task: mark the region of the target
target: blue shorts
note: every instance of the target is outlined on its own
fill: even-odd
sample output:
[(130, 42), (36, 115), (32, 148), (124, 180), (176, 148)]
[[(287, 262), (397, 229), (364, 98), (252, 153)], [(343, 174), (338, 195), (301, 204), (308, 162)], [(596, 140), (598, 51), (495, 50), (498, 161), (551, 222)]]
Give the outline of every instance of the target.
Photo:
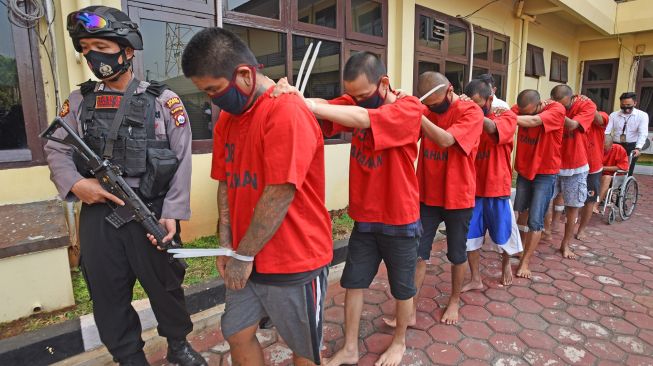
[(479, 249), (482, 245), (486, 231), (488, 231), (492, 240), (495, 244), (501, 245), (507, 243), (510, 238), (512, 231), (512, 215), (509, 197), (498, 197), (494, 198), (476, 197), (475, 201), (475, 205), (469, 228), (467, 246), (467, 251)]
[(528, 180), (520, 175), (517, 178), (517, 185), (514, 206), (514, 210), (518, 212), (529, 211), (528, 222), (529, 231), (542, 231), (544, 227), (544, 217), (547, 211), (554, 192), (557, 175), (551, 174), (537, 174), (533, 180)]

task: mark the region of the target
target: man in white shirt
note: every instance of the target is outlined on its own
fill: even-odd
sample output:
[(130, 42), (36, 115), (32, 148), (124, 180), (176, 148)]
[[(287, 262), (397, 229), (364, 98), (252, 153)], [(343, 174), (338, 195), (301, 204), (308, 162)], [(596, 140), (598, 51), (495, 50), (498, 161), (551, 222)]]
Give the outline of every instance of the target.
[(490, 85), (492, 92), (493, 97), (491, 106), (492, 110), (498, 109), (502, 109), (509, 110), (511, 108), (509, 104), (503, 100), (499, 99), (496, 95), (496, 90), (497, 90), (494, 78), (493, 78), (492, 74), (488, 73), (486, 74), (482, 74), (478, 76), (478, 80), (479, 79)]
[(625, 92), (620, 97), (620, 111), (616, 111), (610, 114), (608, 124), (605, 131), (605, 135), (611, 135), (614, 141), (618, 143), (624, 147), (629, 155), (634, 150), (634, 157), (630, 169), (630, 174), (633, 174), (634, 166), (648, 137), (648, 131), (649, 117), (647, 113), (636, 108), (636, 93), (632, 92)]

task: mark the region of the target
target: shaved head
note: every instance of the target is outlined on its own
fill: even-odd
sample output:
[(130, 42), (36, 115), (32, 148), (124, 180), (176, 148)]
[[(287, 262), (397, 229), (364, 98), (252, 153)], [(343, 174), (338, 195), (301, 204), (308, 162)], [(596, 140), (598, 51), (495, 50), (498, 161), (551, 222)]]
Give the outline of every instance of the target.
[(431, 71), (427, 71), (419, 75), (418, 82), (417, 90), (419, 95), (422, 96), (436, 86), (441, 84), (445, 84), (445, 87), (441, 88), (431, 95), (438, 96), (444, 95), (448, 91), (448, 87), (450, 84), (449, 80), (443, 74), (436, 72)]
[(535, 90), (530, 89), (526, 89), (519, 93), (517, 100), (517, 104), (520, 109), (526, 108), (529, 106), (539, 104), (541, 100), (539, 92)]
[(572, 90), (568, 85), (564, 84), (562, 84), (555, 86), (551, 91), (550, 96), (553, 100), (558, 101), (562, 100), (564, 98), (573, 96), (573, 92)]

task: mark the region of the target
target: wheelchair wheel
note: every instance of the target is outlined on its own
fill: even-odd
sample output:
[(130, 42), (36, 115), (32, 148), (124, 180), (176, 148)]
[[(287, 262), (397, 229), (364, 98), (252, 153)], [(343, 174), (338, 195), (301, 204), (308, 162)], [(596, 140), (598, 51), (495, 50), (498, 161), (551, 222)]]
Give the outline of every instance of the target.
[(622, 220), (627, 220), (631, 216), (634, 211), (639, 197), (638, 190), (638, 183), (634, 178), (630, 178), (626, 183), (620, 198), (619, 205), (619, 212)]
[(606, 217), (606, 220), (607, 224), (611, 225), (614, 224), (614, 223), (616, 219), (616, 210), (613, 208), (611, 208), (608, 213)]

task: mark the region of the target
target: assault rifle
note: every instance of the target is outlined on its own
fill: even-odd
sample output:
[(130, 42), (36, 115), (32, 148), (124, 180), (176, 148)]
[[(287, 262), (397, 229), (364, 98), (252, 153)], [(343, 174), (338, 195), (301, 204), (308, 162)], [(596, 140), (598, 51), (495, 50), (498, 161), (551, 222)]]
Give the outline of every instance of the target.
[[(163, 239), (167, 234), (166, 230), (160, 225), (155, 215), (127, 183), (123, 177), (120, 167), (97, 155), (67, 123), (57, 116), (46, 130), (41, 133), (40, 137), (67, 145), (80, 155), (89, 171), (99, 182), (104, 189), (122, 200), (125, 204), (120, 206), (108, 201), (114, 211), (105, 218), (116, 229), (133, 220), (141, 224), (145, 230), (156, 238), (158, 246), (163, 249), (181, 246), (173, 240), (164, 243)], [(62, 127), (67, 133), (67, 137), (63, 138), (54, 137), (54, 133)]]

